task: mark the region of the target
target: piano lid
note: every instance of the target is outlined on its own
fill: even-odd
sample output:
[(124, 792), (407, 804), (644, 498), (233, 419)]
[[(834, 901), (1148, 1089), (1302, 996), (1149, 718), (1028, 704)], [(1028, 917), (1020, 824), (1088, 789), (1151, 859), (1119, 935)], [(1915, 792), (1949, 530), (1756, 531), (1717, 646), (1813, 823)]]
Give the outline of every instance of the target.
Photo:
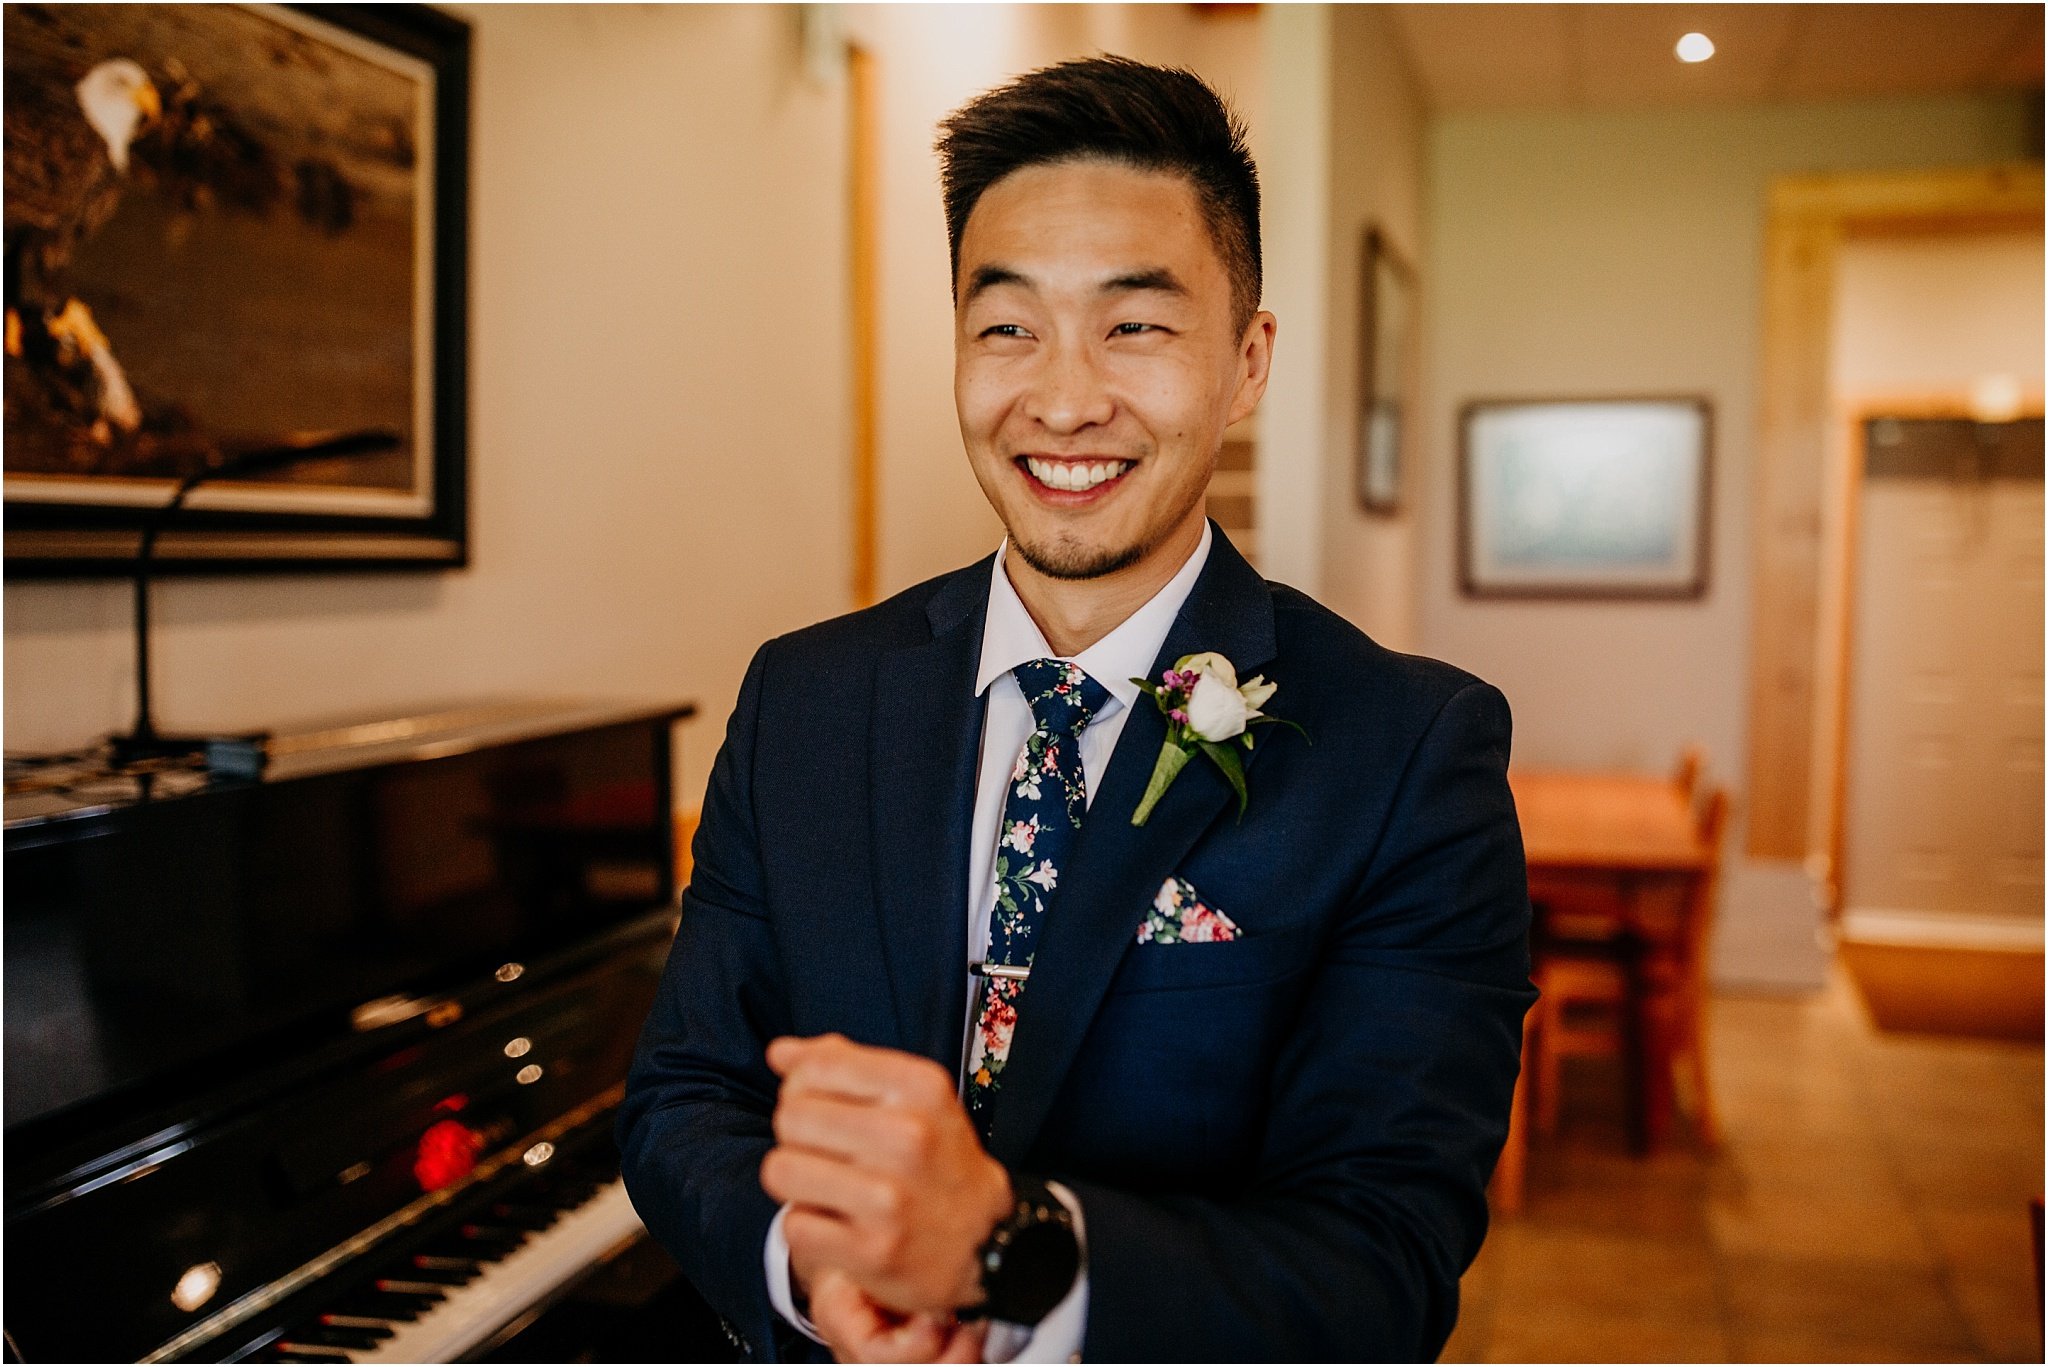
[[(679, 722), (696, 714), (694, 703), (556, 698), (552, 699), (486, 699), (447, 705), (398, 718), (357, 714), (307, 720), (270, 733), (223, 737), (225, 744), (241, 744), (263, 752), (261, 782), (278, 782), (346, 769), (405, 763), (468, 753), (481, 748), (635, 722)], [(41, 822), (97, 814), (138, 803), (192, 795), (211, 786), (250, 780), (208, 774), (202, 765), (174, 762), (145, 763), (121, 770), (110, 767), (104, 746), (97, 746), (63, 755), (8, 757), (4, 822), (9, 834)]]
[(685, 704), (497, 702), (390, 720), (303, 727), (268, 741), (272, 761), (262, 779), (221, 781), (177, 772), (47, 783), (8, 797), (5, 922), (5, 1110), (11, 1175), (16, 1154), (95, 1143), (112, 1121), (127, 1127), (204, 1087), (356, 1039), (419, 1014), (404, 1009), (507, 964), (536, 964), (673, 901), (672, 722), (693, 711)]

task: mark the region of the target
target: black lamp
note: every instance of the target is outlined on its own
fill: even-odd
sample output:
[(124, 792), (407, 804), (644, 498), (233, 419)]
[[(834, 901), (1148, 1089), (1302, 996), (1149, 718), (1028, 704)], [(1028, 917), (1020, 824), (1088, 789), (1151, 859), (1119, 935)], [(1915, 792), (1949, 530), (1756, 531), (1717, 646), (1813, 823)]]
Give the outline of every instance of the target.
[(185, 759), (203, 753), (216, 737), (163, 735), (155, 728), (152, 705), (150, 641), (150, 586), (157, 539), (199, 485), (216, 479), (281, 470), (315, 459), (352, 458), (387, 452), (400, 447), (403, 438), (388, 429), (367, 429), (355, 432), (313, 434), (281, 443), (226, 455), (223, 460), (182, 479), (167, 502), (157, 510), (142, 532), (135, 563), (134, 606), (138, 710), (132, 731), (111, 738), (113, 762), (121, 767), (148, 760)]

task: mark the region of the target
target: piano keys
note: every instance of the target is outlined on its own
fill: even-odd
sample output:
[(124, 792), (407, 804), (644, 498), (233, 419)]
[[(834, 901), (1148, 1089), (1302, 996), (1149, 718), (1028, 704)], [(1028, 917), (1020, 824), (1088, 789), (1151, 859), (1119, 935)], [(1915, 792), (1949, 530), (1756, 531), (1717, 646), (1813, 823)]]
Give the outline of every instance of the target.
[[(606, 1260), (649, 1249), (619, 1182), (609, 1131), (627, 1063), (674, 933), (671, 731), (690, 708), (545, 705), (486, 707), (277, 737), (260, 778), (181, 773), (10, 784), (6, 833), (6, 1332), (22, 1360), (450, 1361), (504, 1353)], [(724, 1350), (710, 1312), (687, 1294), (664, 1311), (678, 1353)]]

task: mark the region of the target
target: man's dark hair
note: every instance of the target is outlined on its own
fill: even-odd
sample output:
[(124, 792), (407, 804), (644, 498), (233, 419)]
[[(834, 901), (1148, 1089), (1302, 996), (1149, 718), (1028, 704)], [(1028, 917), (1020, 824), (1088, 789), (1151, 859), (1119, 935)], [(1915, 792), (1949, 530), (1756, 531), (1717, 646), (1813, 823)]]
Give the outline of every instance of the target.
[(1184, 69), (1157, 67), (1117, 56), (1069, 61), (1033, 72), (972, 100), (943, 121), (937, 143), (956, 296), (961, 239), (972, 210), (987, 189), (1011, 173), (1030, 166), (1084, 160), (1102, 160), (1184, 176), (1193, 187), (1216, 248), (1231, 279), (1234, 325), (1242, 330), (1258, 307), (1262, 285), (1258, 180), (1242, 122), (1201, 78)]

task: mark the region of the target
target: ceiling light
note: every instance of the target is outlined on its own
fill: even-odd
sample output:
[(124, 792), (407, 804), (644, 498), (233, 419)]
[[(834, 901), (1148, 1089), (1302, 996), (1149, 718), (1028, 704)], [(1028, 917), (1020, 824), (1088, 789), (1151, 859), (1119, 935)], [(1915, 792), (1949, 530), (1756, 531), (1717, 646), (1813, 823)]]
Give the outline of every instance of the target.
[(1710, 38), (1700, 32), (1689, 32), (1681, 37), (1676, 44), (1676, 55), (1683, 61), (1689, 63), (1705, 62), (1715, 54), (1715, 47)]

